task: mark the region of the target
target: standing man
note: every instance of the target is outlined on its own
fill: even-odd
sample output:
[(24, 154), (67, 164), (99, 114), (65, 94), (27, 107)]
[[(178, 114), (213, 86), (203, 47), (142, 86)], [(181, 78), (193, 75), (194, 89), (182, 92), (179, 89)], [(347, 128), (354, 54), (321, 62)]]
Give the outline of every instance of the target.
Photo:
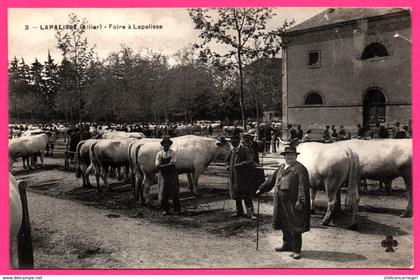
[(291, 124), (288, 124), (289, 137), (290, 138), (286, 140), (289, 141), (290, 141), (297, 138), (297, 133), (296, 131)]
[(265, 151), (268, 153), (270, 153), (271, 139), (271, 133), (272, 129), (270, 125), (268, 123), (265, 127), (264, 125), (265, 131), (264, 129), (265, 137)]
[(304, 137), (303, 131), (300, 124), (297, 125), (296, 135), (297, 139), (302, 140), (303, 140), (303, 135)]
[(324, 129), (322, 137), (324, 141), (324, 142), (329, 143), (331, 142), (331, 138), (329, 129), (330, 129), (329, 125), (326, 125), (325, 130)]
[(174, 151), (170, 147), (173, 143), (168, 136), (164, 136), (160, 144), (164, 147), (161, 151), (157, 153), (155, 165), (159, 170), (158, 184), (159, 186), (159, 197), (163, 210), (162, 215), (168, 215), (170, 210), (169, 199), (172, 199), (174, 207), (174, 213), (177, 214), (181, 212), (181, 206), (179, 198), (179, 183), (178, 174), (176, 168), (176, 155)]
[(300, 259), (301, 255), (302, 239), (302, 233), (306, 232), (310, 230), (310, 206), (309, 183), (309, 177), (307, 169), (303, 165), (297, 161), (297, 153), (295, 147), (286, 147), (284, 152), (280, 153), (284, 156), (286, 163), (280, 165), (280, 166), (271, 177), (261, 185), (256, 193), (256, 195), (275, 189), (274, 194), (273, 227), (274, 230), (282, 230), (283, 234), (283, 246), (274, 248), (277, 252), (286, 251), (292, 251), (291, 257), (295, 259)]
[(212, 136), (213, 129), (212, 128), (211, 124), (209, 124), (208, 129), (208, 136)]
[(364, 138), (365, 136), (365, 132), (366, 132), (365, 128), (360, 125), (362, 124), (358, 124), (357, 127), (358, 131), (357, 134), (357, 138), (360, 139)]
[(396, 121), (395, 126), (393, 129), (393, 138), (396, 139), (399, 137), (400, 128), (400, 124), (401, 123), (397, 122)]
[(311, 138), (310, 134), (312, 133), (311, 129), (308, 129), (303, 137), (302, 142), (310, 142), (311, 140)]
[(232, 217), (239, 217), (244, 215), (242, 200), (244, 200), (247, 211), (247, 217), (253, 220), (257, 219), (254, 213), (252, 198), (255, 192), (256, 186), (253, 186), (250, 171), (255, 167), (255, 163), (253, 159), (253, 155), (248, 148), (240, 144), (240, 138), (235, 136), (231, 138), (231, 143), (233, 147), (228, 154), (225, 160), (225, 162), (229, 171), (230, 179), (229, 190), (230, 196), (236, 203), (236, 212)]
[[(253, 161), (257, 164), (259, 165), (260, 164), (259, 153), (260, 148), (258, 144), (254, 139), (255, 135), (254, 135), (250, 133), (244, 133), (243, 136), (242, 142), (244, 146), (248, 149), (253, 157)], [(250, 167), (251, 169), (249, 173), (250, 180), (249, 182), (251, 185), (252, 191), (253, 195), (258, 188), (265, 180), (265, 176), (264, 169), (260, 168), (259, 167), (258, 169), (256, 165)]]

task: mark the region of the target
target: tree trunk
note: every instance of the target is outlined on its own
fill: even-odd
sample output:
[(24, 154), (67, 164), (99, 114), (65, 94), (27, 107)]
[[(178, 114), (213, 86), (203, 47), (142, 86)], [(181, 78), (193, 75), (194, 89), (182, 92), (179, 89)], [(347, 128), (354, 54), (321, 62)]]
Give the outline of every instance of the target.
[(255, 95), (256, 99), (256, 120), (257, 126), (256, 124), (257, 130), (257, 140), (259, 140), (258, 138), (259, 132), (258, 134), (259, 130), (260, 123), (259, 114), (260, 114), (259, 109), (259, 104), (258, 100), (257, 95)]
[(243, 76), (242, 65), (241, 54), (241, 50), (242, 49), (238, 48), (238, 61), (239, 69), (240, 87), (240, 107), (241, 111), (242, 125), (244, 129), (244, 131), (248, 131), (247, 130), (245, 122), (244, 103), (243, 100)]
[(186, 126), (187, 122), (187, 108), (185, 105), (184, 114), (184, 123)]
[[(81, 85), (80, 78), (79, 76), (78, 85), (78, 111), (79, 127), (81, 130), (82, 124), (82, 100)], [(80, 133), (80, 140), (82, 140), (82, 133)]]

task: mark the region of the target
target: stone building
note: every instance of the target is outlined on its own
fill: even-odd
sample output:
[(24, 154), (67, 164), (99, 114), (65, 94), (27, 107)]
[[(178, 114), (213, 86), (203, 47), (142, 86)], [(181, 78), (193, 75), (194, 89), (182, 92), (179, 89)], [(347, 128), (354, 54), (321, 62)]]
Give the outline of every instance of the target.
[(396, 8), (369, 9), (365, 8), (331, 8), (289, 29), (284, 38), (285, 44), (283, 55), (283, 76), (282, 103), (288, 105), (283, 107), (283, 123), (300, 124), (304, 127), (321, 128), (328, 124), (342, 125), (355, 130), (358, 123), (371, 127), (378, 122), (390, 127), (396, 122), (403, 124), (411, 124), (412, 114), (411, 110), (412, 100), (411, 75), (411, 14), (409, 10)]

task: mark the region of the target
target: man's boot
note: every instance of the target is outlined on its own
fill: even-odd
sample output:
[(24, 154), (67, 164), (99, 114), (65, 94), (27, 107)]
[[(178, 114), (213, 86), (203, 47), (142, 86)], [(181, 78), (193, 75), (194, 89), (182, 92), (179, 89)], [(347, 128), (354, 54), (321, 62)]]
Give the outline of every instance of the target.
[(254, 211), (252, 199), (249, 198), (245, 200), (245, 203), (247, 211), (247, 217), (251, 219), (252, 220), (257, 220), (258, 218), (254, 215)]
[(258, 218), (258, 217), (254, 215), (254, 211), (253, 208), (247, 208), (247, 218), (250, 218), (252, 220), (257, 220)]
[(293, 249), (291, 245), (292, 244), (284, 243), (283, 244), (283, 245), (279, 247), (275, 247), (275, 251), (278, 252), (293, 251)]

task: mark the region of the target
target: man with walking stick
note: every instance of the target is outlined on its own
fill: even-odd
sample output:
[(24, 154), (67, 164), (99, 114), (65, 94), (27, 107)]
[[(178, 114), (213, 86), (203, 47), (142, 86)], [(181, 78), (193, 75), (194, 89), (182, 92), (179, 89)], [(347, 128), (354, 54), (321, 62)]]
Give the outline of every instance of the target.
[(295, 147), (286, 147), (284, 152), (280, 153), (284, 156), (286, 163), (280, 165), (273, 175), (260, 186), (256, 193), (257, 196), (274, 188), (273, 230), (282, 230), (283, 234), (283, 246), (274, 248), (277, 252), (288, 251), (292, 251), (291, 257), (297, 259), (301, 259), (302, 233), (310, 231), (310, 207), (309, 184), (309, 177), (307, 169), (303, 165), (297, 161), (298, 154)]
[(232, 217), (239, 217), (244, 216), (244, 212), (242, 202), (244, 200), (247, 211), (247, 217), (253, 220), (258, 219), (254, 214), (254, 210), (252, 198), (255, 193), (255, 187), (252, 182), (251, 177), (252, 173), (251, 171), (257, 166), (253, 159), (253, 155), (248, 148), (240, 144), (240, 138), (234, 135), (231, 139), (232, 148), (225, 160), (225, 162), (229, 171), (229, 189), (230, 197), (236, 201), (236, 212)]

